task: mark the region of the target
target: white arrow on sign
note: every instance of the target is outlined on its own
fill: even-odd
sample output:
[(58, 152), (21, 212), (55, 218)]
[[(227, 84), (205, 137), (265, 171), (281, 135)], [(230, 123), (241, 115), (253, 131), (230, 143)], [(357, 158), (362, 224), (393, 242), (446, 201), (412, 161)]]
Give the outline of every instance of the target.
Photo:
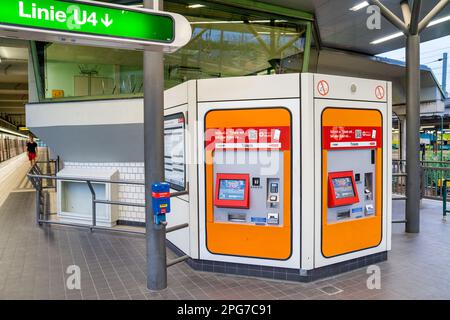
[(105, 26), (106, 27), (108, 28), (113, 22), (112, 18), (110, 21), (109, 16), (109, 14), (106, 14), (104, 18), (101, 19), (101, 21)]

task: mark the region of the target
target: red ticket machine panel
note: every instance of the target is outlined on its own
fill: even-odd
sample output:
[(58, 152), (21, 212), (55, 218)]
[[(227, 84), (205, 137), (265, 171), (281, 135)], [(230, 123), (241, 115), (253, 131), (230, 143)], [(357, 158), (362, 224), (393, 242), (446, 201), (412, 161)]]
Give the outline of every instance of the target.
[(329, 173), (328, 183), (329, 191), (328, 204), (329, 208), (332, 208), (342, 206), (351, 205), (359, 202), (359, 198), (354, 177), (353, 171), (347, 171), (343, 172), (339, 172)]
[(217, 174), (216, 179), (216, 185), (215, 206), (225, 208), (239, 208), (248, 209), (250, 201), (249, 200), (249, 174)]

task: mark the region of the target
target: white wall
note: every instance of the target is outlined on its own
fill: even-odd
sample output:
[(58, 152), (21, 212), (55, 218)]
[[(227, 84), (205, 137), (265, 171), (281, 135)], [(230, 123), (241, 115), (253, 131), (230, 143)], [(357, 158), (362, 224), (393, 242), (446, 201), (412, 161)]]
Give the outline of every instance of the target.
[[(92, 163), (70, 162), (64, 162), (64, 168), (79, 168), (102, 169), (114, 169), (119, 171), (120, 176), (120, 180), (144, 181), (144, 163), (139, 162), (107, 163)], [(119, 185), (119, 201), (121, 202), (145, 204), (145, 193), (144, 186), (124, 185)], [(122, 220), (136, 222), (145, 222), (145, 212), (144, 208), (134, 207), (125, 207), (121, 206), (119, 209), (119, 220)]]

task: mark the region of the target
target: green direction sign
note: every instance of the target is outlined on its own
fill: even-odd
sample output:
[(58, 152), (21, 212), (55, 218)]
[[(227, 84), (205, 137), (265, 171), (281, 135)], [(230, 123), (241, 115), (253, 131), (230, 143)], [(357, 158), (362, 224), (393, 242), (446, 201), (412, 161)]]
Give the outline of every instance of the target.
[[(164, 46), (167, 51), (173, 51), (184, 45), (190, 40), (191, 28), (188, 21), (181, 15), (159, 11), (140, 9), (89, 1), (41, 0), (1, 0), (0, 17), (0, 28), (4, 29), (7, 37), (8, 31), (13, 30), (19, 33), (19, 37), (32, 40), (53, 41), (68, 41), (78, 43), (106, 46), (130, 47), (134, 49), (146, 49), (155, 50)], [(0, 35), (5, 33), (0, 29)]]

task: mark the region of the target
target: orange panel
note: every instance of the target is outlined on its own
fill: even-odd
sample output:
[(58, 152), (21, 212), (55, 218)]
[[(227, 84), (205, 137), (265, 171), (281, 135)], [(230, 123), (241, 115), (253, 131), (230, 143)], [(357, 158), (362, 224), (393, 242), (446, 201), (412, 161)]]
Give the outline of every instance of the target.
[[(326, 257), (332, 257), (378, 246), (382, 239), (382, 165), (383, 161), (382, 154), (382, 148), (377, 148), (376, 152), (375, 193), (375, 215), (372, 217), (348, 221), (329, 224), (327, 223), (328, 197), (328, 189), (327, 150), (322, 150), (322, 254)], [(376, 110), (350, 109), (328, 108), (322, 113), (322, 126), (360, 126), (383, 127), (383, 121), (381, 113)]]
[[(218, 254), (281, 260), (286, 260), (291, 256), (292, 246), (291, 207), (291, 151), (284, 151), (284, 199), (283, 226), (260, 226), (218, 222), (214, 222), (214, 188), (213, 151), (205, 150), (206, 168), (205, 172), (206, 178), (206, 236), (207, 248), (211, 253)], [(291, 114), (287, 109), (279, 108), (261, 109), (216, 110), (208, 113), (205, 120), (206, 129), (223, 128), (278, 126), (283, 127), (291, 127)]]

